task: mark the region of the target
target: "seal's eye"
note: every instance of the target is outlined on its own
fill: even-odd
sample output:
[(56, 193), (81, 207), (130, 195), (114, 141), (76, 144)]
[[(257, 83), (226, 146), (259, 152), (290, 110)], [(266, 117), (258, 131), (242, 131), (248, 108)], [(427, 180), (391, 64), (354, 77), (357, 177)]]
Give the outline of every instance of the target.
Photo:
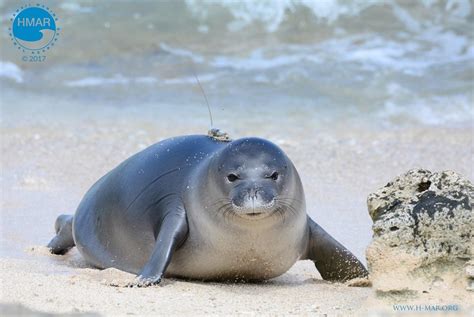
[(271, 177), (271, 179), (276, 181), (277, 180), (279, 176), (278, 172), (273, 172), (269, 177), (270, 179)]
[(238, 179), (240, 178), (236, 175), (232, 173), (228, 175), (227, 178), (229, 182), (233, 182), (237, 180)]

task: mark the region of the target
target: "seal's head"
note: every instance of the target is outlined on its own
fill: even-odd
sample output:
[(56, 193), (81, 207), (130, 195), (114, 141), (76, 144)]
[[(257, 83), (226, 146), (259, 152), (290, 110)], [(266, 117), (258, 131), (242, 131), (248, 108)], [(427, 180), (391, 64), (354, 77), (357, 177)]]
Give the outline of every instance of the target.
[[(256, 138), (244, 138), (232, 142), (222, 150), (217, 157), (214, 167), (219, 171), (213, 176), (216, 187), (221, 193), (220, 197), (227, 197), (219, 212), (231, 213), (247, 220), (257, 220), (273, 216), (285, 216), (285, 213), (294, 212), (295, 193), (296, 187), (291, 185), (296, 182), (300, 184), (299, 178), (292, 163), (280, 148), (267, 140)], [(302, 193), (296, 193), (297, 196), (302, 195)]]

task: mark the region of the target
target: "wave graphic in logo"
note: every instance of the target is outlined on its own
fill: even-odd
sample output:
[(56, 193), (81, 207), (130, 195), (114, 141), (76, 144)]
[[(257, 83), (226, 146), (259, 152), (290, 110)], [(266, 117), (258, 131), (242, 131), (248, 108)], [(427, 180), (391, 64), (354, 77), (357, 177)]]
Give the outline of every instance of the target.
[(57, 19), (54, 13), (50, 13), (48, 8), (44, 6), (35, 6), (18, 9), (13, 16), (12, 21), (11, 33), (10, 34), (14, 43), (19, 49), (34, 51), (43, 52), (53, 46), (57, 38), (59, 29), (56, 24)]

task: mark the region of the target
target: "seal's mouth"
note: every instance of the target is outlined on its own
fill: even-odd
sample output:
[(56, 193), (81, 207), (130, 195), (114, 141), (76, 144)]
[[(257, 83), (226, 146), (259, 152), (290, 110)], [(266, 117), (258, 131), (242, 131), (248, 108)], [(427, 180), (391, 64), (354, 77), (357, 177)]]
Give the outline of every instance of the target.
[(250, 220), (258, 220), (263, 219), (268, 217), (273, 213), (269, 212), (254, 212), (250, 213), (236, 213), (236, 215), (242, 218)]
[(251, 205), (247, 204), (244, 206), (239, 206), (232, 202), (232, 206), (235, 214), (242, 218), (255, 220), (260, 219), (266, 218), (272, 214), (275, 206), (275, 199), (266, 204), (256, 203), (254, 200)]

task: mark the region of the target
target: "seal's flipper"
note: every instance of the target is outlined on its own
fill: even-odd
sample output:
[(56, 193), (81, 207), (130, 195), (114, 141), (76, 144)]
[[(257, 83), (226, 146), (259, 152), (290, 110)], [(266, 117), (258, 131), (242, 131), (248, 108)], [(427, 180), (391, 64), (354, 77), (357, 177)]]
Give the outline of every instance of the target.
[(188, 232), (188, 226), (184, 207), (181, 201), (176, 200), (168, 203), (166, 207), (168, 211), (164, 215), (160, 225), (156, 237), (156, 243), (151, 256), (147, 263), (139, 274), (137, 281), (129, 286), (136, 286), (140, 287), (152, 285), (160, 283), (163, 276), (175, 250), (179, 248), (186, 239)]
[(51, 253), (55, 254), (62, 255), (68, 252), (71, 248), (75, 246), (75, 244), (72, 233), (72, 229), (73, 215), (61, 215), (56, 219), (55, 226), (56, 236), (50, 241), (47, 247), (49, 248)]
[(306, 259), (312, 260), (323, 279), (334, 281), (346, 281), (354, 278), (367, 277), (368, 273), (366, 269), (360, 261), (348, 250), (341, 244), (332, 237), (316, 223), (308, 217), (309, 232), (310, 236), (307, 250)]

